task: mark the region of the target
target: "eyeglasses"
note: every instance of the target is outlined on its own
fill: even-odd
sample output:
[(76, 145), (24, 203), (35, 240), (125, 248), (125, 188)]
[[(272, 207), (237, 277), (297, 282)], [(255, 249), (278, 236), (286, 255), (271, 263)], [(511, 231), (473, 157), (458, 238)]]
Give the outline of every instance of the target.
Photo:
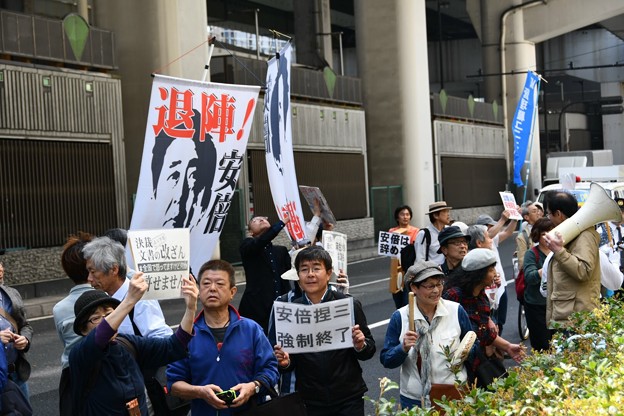
[(444, 287), (444, 285), (441, 281), (440, 283), (428, 285), (421, 285), (420, 288), (422, 288), (428, 291), (432, 291), (435, 287), (436, 288), (440, 290)]
[(88, 319), (88, 323), (89, 322), (94, 325), (98, 325), (102, 320), (103, 319), (109, 316), (112, 312), (106, 313), (108, 314), (98, 316)]
[(254, 222), (258, 222), (264, 220), (268, 220), (268, 217), (256, 217), (254, 218), (253, 218), (251, 222), (254, 223)]
[(310, 269), (306, 268), (300, 268), (298, 272), (298, 274), (304, 275), (304, 276), (311, 272), (314, 274), (318, 274), (325, 270), (323, 267), (315, 267)]

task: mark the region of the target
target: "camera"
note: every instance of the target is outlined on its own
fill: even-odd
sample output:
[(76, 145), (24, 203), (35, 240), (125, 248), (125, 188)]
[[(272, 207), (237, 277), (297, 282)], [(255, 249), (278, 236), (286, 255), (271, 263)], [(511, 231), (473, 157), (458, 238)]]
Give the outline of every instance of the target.
[(228, 390), (216, 393), (217, 398), (221, 399), (222, 400), (229, 406), (236, 397), (236, 391), (229, 389), (231, 390)]

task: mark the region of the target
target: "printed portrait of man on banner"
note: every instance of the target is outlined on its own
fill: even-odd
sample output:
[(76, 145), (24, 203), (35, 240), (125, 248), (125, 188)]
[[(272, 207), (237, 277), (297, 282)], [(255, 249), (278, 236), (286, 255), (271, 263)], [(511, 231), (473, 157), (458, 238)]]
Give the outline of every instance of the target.
[(291, 219), (287, 226), (288, 235), (293, 242), (301, 243), (307, 241), (310, 236), (306, 236), (294, 161), (292, 137), (290, 94), (290, 73), (292, 46), (289, 42), (277, 55), (268, 62), (264, 111), (264, 134), (267, 170), (271, 194), (279, 217), (284, 219), (284, 214), (288, 213)]
[(213, 252), (226, 219), (243, 161), (259, 88), (226, 84), (203, 83), (161, 76), (156, 76), (153, 84), (137, 194), (130, 229), (137, 230), (171, 228), (188, 228), (190, 232), (190, 258), (191, 268), (197, 271), (202, 264), (209, 259)]

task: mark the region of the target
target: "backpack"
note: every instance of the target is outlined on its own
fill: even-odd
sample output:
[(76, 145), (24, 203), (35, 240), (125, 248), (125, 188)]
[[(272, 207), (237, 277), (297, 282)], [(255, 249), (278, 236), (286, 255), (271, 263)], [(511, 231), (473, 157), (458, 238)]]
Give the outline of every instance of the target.
[[(517, 276), (515, 280), (515, 286), (517, 298), (519, 302), (524, 302), (524, 294), (526, 286), (525, 278), (524, 273), (524, 268), (518, 271)], [(537, 259), (539, 260), (539, 253), (536, 246), (531, 247)]]
[[(404, 247), (401, 251), (400, 256), (401, 267), (404, 274), (409, 267), (413, 265), (416, 261), (416, 252), (415, 248), (416, 240), (413, 244), (409, 244)], [(431, 244), (431, 236), (430, 231), (426, 228), (422, 229), (424, 235), (421, 244), (425, 244), (426, 242), (425, 260), (429, 260), (429, 248)]]

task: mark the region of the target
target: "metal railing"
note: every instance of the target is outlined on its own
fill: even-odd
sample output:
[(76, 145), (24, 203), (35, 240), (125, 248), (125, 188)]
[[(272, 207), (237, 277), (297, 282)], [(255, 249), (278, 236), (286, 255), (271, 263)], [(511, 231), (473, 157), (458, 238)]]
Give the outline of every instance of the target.
[(63, 22), (59, 20), (33, 15), (0, 10), (0, 54), (33, 59), (106, 69), (116, 69), (117, 65), (114, 53), (114, 32), (90, 27), (84, 50), (80, 59), (74, 56), (69, 40), (63, 29)]
[[(362, 106), (361, 80), (358, 78), (336, 75), (334, 89), (331, 95), (324, 78), (323, 71), (294, 66), (291, 72), (291, 96), (300, 98), (320, 100)], [(211, 80), (217, 82), (250, 85), (264, 85), (266, 79), (267, 65), (266, 61), (240, 57), (223, 56), (211, 58)]]

